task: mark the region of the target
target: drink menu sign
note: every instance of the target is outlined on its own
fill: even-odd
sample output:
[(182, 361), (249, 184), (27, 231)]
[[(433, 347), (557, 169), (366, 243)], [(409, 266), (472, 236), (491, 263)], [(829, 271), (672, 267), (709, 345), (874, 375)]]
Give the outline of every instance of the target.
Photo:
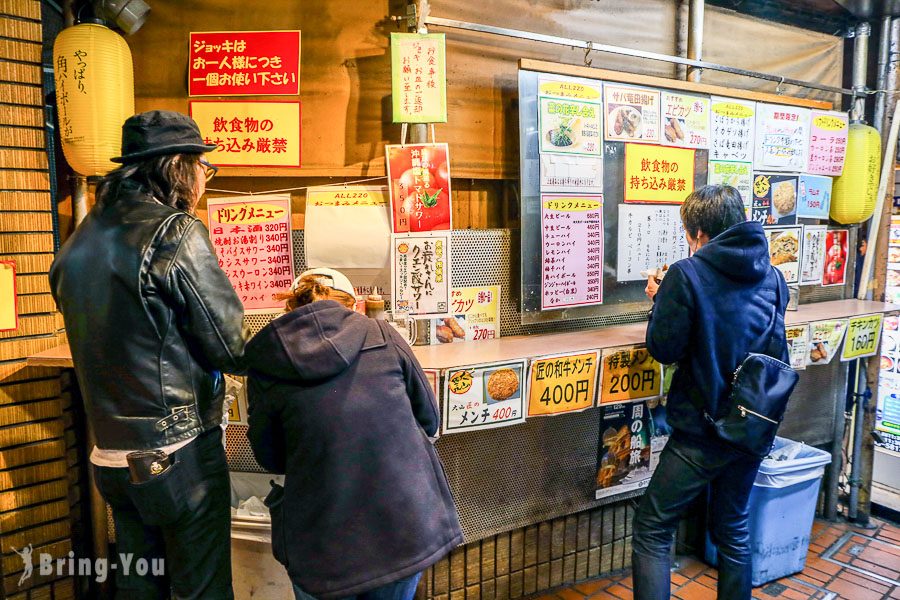
[(782, 171), (806, 171), (809, 153), (809, 140), (811, 113), (809, 109), (780, 105), (757, 103), (756, 151), (754, 163), (755, 169), (768, 169)]
[(744, 162), (752, 162), (754, 157), (754, 143), (756, 102), (713, 96), (711, 100), (711, 129), (710, 160), (717, 160)]
[(231, 197), (209, 198), (207, 202), (209, 229), (211, 238), (219, 263), (238, 295), (247, 313), (275, 312), (283, 309), (283, 302), (275, 299), (275, 295), (289, 291), (293, 278), (293, 259), (291, 235), (290, 194), (245, 197)]
[(849, 119), (846, 113), (831, 111), (820, 111), (812, 110), (811, 115), (811, 122), (808, 173), (813, 174), (833, 176), (840, 176), (842, 173), (849, 131)]
[(583, 196), (544, 194), (541, 199), (542, 260), (541, 264), (542, 282), (541, 310), (600, 304), (603, 302), (602, 280), (604, 239), (602, 217), (603, 195), (587, 195)]
[(300, 43), (301, 32), (297, 30), (285, 31), (240, 31), (218, 32), (190, 32), (188, 81), (189, 96), (299, 95)]

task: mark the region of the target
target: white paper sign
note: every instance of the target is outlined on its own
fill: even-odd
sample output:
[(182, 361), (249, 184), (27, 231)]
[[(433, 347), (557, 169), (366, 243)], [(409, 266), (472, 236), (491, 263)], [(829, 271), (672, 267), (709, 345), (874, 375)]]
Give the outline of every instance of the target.
[(688, 256), (688, 248), (680, 216), (680, 206), (623, 205), (619, 205), (618, 231), (617, 282), (644, 280), (640, 272), (664, 267)]
[(543, 192), (603, 193), (603, 161), (601, 157), (592, 157), (542, 153), (540, 157), (540, 171), (541, 175), (540, 188)]
[(307, 189), (304, 238), (306, 262), (309, 267), (385, 269), (389, 267), (390, 253), (390, 208), (388, 200), (388, 188), (384, 186), (348, 186), (344, 187), (316, 187)]
[(811, 113), (809, 109), (781, 105), (757, 103), (757, 114), (756, 147), (754, 165), (755, 170), (769, 170), (802, 172), (806, 170), (809, 151), (809, 136)]
[(711, 141), (709, 159), (714, 160), (744, 162), (753, 162), (754, 144), (756, 102), (713, 96), (711, 100)]
[(442, 429), (444, 434), (511, 425), (525, 421), (524, 405), (526, 376), (525, 360), (506, 363), (459, 367), (444, 371), (445, 390)]
[(800, 285), (818, 284), (822, 283), (825, 263), (825, 247), (827, 226), (805, 225), (803, 231), (803, 236)]
[(791, 367), (797, 370), (802, 370), (806, 369), (809, 338), (809, 324), (801, 324), (786, 327), (786, 337), (789, 354), (789, 360)]

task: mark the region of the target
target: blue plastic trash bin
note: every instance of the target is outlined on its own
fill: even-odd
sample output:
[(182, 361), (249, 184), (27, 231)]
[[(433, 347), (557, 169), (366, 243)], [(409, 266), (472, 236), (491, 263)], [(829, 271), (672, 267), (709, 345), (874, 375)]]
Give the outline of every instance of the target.
[[(766, 459), (762, 462), (749, 499), (749, 523), (752, 558), (752, 585), (757, 586), (802, 571), (804, 567), (824, 468), (832, 460), (829, 453), (779, 437), (775, 442), (770, 457), (787, 456), (786, 460)], [(707, 533), (705, 559), (710, 565), (717, 566), (717, 549)]]

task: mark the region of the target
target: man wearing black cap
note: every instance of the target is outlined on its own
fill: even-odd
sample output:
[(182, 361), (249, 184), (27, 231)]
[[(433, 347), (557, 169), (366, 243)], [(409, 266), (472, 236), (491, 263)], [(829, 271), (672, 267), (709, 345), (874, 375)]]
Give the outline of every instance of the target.
[[(242, 330), (243, 307), (218, 263), (205, 226), (192, 214), (215, 170), (202, 156), (216, 147), (204, 144), (195, 121), (180, 113), (152, 110), (129, 118), (123, 126), (122, 156), (111, 159), (123, 165), (103, 178), (96, 189), (96, 205), (60, 250), (50, 272), (52, 292), (63, 316), (86, 411), (97, 440), (91, 456), (99, 489), (113, 510), (118, 553), (131, 555), (130, 570), (124, 563), (117, 566), (117, 599), (232, 599), (230, 551), (230, 482), (221, 436), (224, 386), (222, 372), (242, 372), (245, 339)], [(136, 574), (134, 566), (139, 559), (164, 558), (164, 573)]]

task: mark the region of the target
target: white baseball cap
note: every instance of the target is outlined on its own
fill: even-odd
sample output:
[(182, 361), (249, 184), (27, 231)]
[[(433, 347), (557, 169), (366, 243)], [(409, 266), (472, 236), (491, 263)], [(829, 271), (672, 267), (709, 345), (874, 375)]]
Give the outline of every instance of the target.
[(291, 286), (292, 291), (297, 288), (302, 278), (309, 276), (316, 276), (319, 283), (335, 290), (343, 292), (355, 297), (356, 293), (352, 284), (346, 276), (337, 270), (329, 268), (314, 268), (306, 271), (300, 274), (293, 282)]

